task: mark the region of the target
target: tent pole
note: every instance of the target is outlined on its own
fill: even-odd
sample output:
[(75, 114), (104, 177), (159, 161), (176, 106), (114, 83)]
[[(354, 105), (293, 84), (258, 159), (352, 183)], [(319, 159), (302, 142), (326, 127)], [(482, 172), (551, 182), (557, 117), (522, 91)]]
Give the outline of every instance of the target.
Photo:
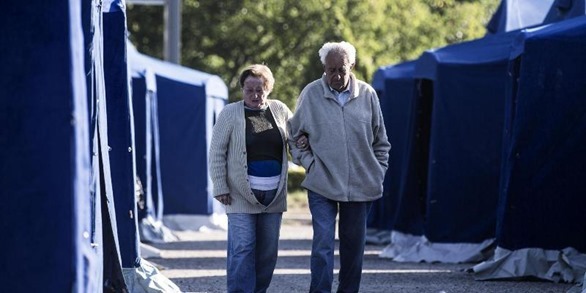
[(181, 37), (181, 0), (167, 0), (165, 7), (165, 41), (164, 52), (165, 60), (176, 64), (180, 64), (180, 57)]

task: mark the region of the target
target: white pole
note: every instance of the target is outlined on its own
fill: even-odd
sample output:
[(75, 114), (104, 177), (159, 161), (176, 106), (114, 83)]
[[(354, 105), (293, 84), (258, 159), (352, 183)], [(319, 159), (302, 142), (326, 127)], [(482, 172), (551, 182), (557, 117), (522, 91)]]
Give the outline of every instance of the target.
[(165, 43), (164, 52), (165, 60), (178, 64), (180, 64), (181, 32), (181, 0), (167, 0), (165, 7)]

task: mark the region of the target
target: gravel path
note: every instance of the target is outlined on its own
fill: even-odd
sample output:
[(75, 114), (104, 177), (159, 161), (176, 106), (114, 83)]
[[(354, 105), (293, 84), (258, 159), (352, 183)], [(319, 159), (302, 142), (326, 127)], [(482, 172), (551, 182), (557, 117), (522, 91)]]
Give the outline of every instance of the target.
[[(399, 263), (377, 257), (384, 247), (369, 245), (366, 248), (361, 292), (451, 293), (462, 292), (513, 292), (517, 293), (566, 292), (574, 285), (534, 281), (475, 281), (470, 273), (463, 272), (472, 264), (461, 264)], [(159, 267), (162, 274), (169, 278), (184, 292), (226, 292), (225, 280), (226, 232), (216, 230), (201, 232), (176, 232), (181, 241), (170, 243), (151, 245), (161, 250), (161, 258), (153, 258), (147, 259)], [(307, 292), (310, 279), (309, 260), (312, 233), (308, 214), (287, 212), (282, 227), (278, 263), (269, 292)], [(339, 264), (336, 258), (336, 270)]]

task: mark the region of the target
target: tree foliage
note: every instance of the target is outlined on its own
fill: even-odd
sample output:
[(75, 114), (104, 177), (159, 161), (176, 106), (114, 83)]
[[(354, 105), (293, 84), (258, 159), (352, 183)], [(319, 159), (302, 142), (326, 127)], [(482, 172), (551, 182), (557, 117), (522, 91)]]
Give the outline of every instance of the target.
[[(357, 49), (357, 63), (354, 72), (359, 78), (369, 82), (377, 67), (415, 59), (426, 50), (480, 37), (486, 33), (484, 26), (498, 5), (499, 0), (317, 0), (244, 0), (240, 1), (214, 0), (183, 0), (182, 15), (181, 65), (218, 75), (226, 82), (230, 89), (230, 101), (241, 99), (237, 79), (242, 68), (253, 63), (263, 63), (269, 66), (275, 76), (276, 82), (272, 97), (282, 100), (293, 109), (298, 94), (307, 83), (320, 77), (323, 70), (317, 52), (324, 42), (345, 40), (352, 43)], [(163, 54), (164, 7), (131, 5), (128, 9), (128, 24), (131, 40), (142, 53), (161, 58)]]

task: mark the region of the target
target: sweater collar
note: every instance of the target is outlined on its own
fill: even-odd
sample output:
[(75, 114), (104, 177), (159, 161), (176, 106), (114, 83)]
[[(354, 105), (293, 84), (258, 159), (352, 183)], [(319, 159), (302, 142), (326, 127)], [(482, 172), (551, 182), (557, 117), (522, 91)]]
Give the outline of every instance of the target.
[(238, 101), (243, 109), (254, 110), (259, 110), (257, 111), (264, 110), (265, 110), (269, 108), (271, 102), (268, 98), (267, 101), (264, 107), (260, 109), (254, 109), (250, 108), (245, 105), (244, 100), (242, 100)]

